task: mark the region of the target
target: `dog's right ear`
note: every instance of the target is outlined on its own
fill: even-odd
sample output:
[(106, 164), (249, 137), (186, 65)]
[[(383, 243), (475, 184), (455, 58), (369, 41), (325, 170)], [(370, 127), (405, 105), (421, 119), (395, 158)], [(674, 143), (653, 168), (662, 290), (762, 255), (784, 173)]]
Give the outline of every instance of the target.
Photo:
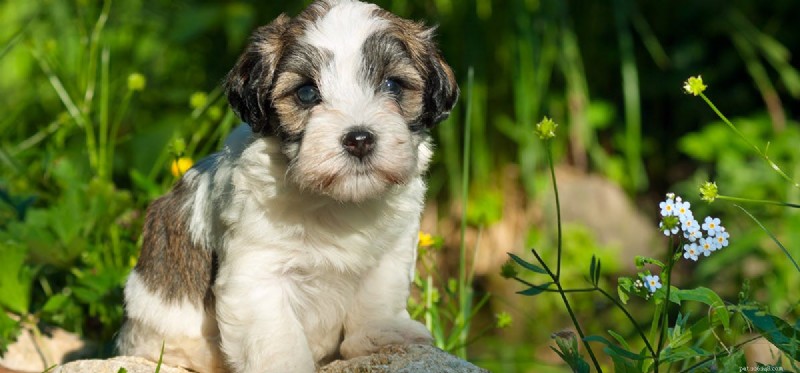
[(227, 75), (224, 84), (225, 91), (231, 107), (241, 120), (249, 124), (252, 128), (254, 133), (268, 134), (273, 133), (277, 124), (269, 122), (274, 113), (270, 96), (275, 69), (283, 49), (283, 36), (291, 19), (284, 14), (282, 14), (269, 24), (258, 28), (251, 36), (248, 46), (235, 65)]

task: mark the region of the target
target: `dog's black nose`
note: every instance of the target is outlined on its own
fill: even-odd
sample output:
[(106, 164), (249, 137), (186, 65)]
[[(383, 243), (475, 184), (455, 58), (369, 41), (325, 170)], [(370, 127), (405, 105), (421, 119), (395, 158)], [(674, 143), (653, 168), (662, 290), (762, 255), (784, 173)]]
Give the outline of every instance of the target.
[(375, 143), (375, 136), (372, 132), (362, 129), (356, 129), (349, 132), (343, 137), (342, 142), (343, 146), (348, 153), (359, 158), (363, 158), (369, 154), (373, 150)]

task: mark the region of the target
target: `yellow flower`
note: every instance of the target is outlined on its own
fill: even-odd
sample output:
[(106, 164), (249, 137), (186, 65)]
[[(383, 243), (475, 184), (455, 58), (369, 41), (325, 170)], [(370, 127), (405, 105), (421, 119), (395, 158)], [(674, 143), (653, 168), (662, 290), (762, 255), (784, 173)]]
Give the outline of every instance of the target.
[(535, 133), (540, 139), (545, 140), (553, 139), (556, 135), (556, 131), (558, 124), (551, 119), (545, 116), (536, 126)]
[(495, 315), (496, 321), (496, 327), (501, 329), (504, 328), (511, 326), (513, 320), (511, 315), (505, 311), (503, 311)]
[(696, 96), (700, 95), (704, 91), (706, 90), (707, 86), (703, 82), (702, 78), (699, 74), (697, 77), (691, 77), (685, 82), (683, 87), (686, 93)]
[(421, 231), (419, 233), (419, 241), (418, 246), (421, 247), (428, 247), (433, 246), (435, 242), (431, 234), (425, 233)]
[(203, 107), (207, 104), (208, 100), (208, 95), (204, 92), (194, 92), (190, 97), (190, 107), (193, 109), (198, 109)]
[(186, 173), (193, 165), (193, 159), (186, 157), (182, 157), (172, 161), (171, 170), (174, 177), (179, 177)]
[(146, 80), (145, 76), (139, 73), (133, 73), (128, 76), (127, 84), (128, 82), (128, 89), (131, 91), (141, 91), (145, 89), (146, 85)]
[(715, 182), (706, 182), (701, 185), (700, 189), (701, 199), (710, 203), (716, 199), (718, 195), (718, 188)]

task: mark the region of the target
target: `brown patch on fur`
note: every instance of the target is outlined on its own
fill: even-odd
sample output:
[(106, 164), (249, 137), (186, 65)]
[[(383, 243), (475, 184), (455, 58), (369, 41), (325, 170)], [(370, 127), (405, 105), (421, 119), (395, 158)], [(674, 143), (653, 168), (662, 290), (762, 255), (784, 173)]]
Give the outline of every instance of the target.
[(188, 228), (188, 212), (184, 205), (189, 194), (188, 187), (184, 181), (180, 181), (171, 192), (153, 202), (148, 208), (143, 231), (143, 246), (135, 269), (149, 290), (160, 295), (164, 299), (170, 302), (178, 302), (185, 299), (198, 306), (210, 301), (209, 297), (213, 297), (211, 290), (214, 274), (214, 262), (211, 251), (193, 243)]
[(379, 170), (378, 172), (380, 177), (389, 184), (396, 185), (407, 184), (408, 178), (403, 175), (399, 173), (388, 172)]
[(420, 72), (416, 67), (404, 42), (392, 33), (378, 32), (368, 37), (361, 48), (364, 60), (361, 70), (363, 78), (371, 85), (378, 89), (386, 79), (395, 79), (403, 89), (396, 102), (399, 110), (408, 124), (418, 121), (422, 114), (423, 104), (422, 94), (424, 90), (425, 82)]
[(459, 95), (459, 89), (453, 71), (444, 60), (434, 40), (435, 32), (435, 27), (427, 27), (422, 23), (403, 19), (381, 8), (374, 10), (374, 15), (390, 21), (389, 33), (399, 40), (403, 42), (415, 68), (424, 77), (424, 88), (422, 94), (423, 111), (417, 120), (429, 128), (447, 118), (455, 104)]
[(227, 75), (224, 86), (230, 105), (240, 118), (251, 126), (255, 133), (272, 133), (276, 123), (271, 123), (273, 118), (270, 101), (270, 92), (276, 65), (282, 53), (282, 49), (285, 44), (284, 35), (290, 23), (290, 18), (284, 14), (281, 15), (268, 25), (260, 27), (253, 33), (246, 49), (232, 69)]
[(332, 51), (318, 49), (309, 45), (295, 43), (287, 47), (278, 65), (278, 70), (271, 96), (276, 113), (281, 120), (279, 131), (291, 135), (301, 134), (314, 107), (304, 107), (296, 98), (296, 90), (306, 84), (316, 85), (320, 78), (320, 71), (333, 57)]

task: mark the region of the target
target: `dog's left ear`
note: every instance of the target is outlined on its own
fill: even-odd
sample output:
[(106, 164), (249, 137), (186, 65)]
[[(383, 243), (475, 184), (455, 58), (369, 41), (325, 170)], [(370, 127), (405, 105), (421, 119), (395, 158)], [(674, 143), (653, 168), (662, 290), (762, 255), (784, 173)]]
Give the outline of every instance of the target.
[(449, 65), (445, 62), (434, 40), (436, 27), (425, 29), (418, 36), (426, 47), (427, 51), (424, 62), (426, 66), (427, 74), (425, 78), (424, 99), (424, 108), (422, 121), (426, 128), (431, 128), (442, 121), (447, 119), (457, 100), (460, 92), (453, 72)]
[(241, 120), (249, 124), (252, 128), (254, 133), (269, 134), (273, 133), (278, 123), (271, 123), (274, 119), (274, 111), (270, 96), (275, 69), (283, 48), (283, 35), (290, 21), (289, 17), (282, 14), (271, 23), (256, 30), (252, 35), (245, 51), (225, 79), (224, 86), (231, 107)]

